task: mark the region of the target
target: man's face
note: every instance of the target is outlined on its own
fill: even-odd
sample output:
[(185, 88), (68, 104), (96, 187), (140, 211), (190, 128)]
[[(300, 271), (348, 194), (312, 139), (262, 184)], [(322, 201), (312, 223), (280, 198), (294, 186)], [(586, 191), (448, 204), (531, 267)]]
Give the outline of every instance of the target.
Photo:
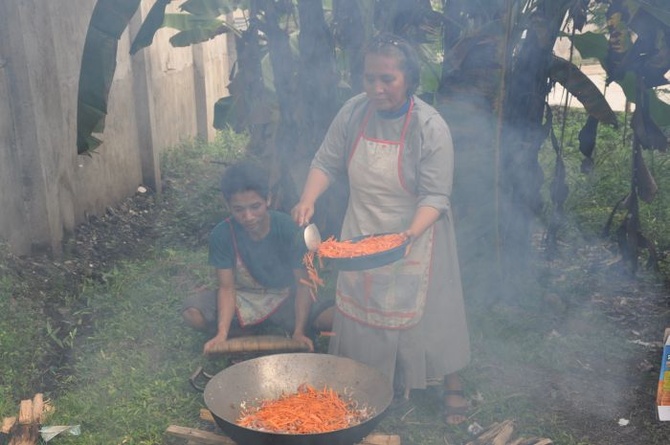
[(377, 110), (386, 111), (394, 111), (402, 107), (407, 99), (408, 87), (404, 73), (400, 68), (397, 58), (380, 54), (370, 54), (365, 57), (364, 72), (364, 89), (371, 103)]
[(249, 234), (253, 238), (262, 237), (266, 235), (269, 229), (269, 215), (268, 211), (269, 201), (263, 198), (255, 191), (245, 191), (233, 194), (228, 203), (233, 217)]

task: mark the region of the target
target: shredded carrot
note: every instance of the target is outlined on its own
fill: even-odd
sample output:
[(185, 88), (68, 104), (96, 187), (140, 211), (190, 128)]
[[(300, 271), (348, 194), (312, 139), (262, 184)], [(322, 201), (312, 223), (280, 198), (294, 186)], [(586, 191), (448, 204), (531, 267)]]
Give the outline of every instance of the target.
[(329, 432), (356, 425), (369, 418), (372, 412), (366, 407), (360, 409), (355, 402), (346, 402), (331, 388), (325, 387), (321, 390), (317, 390), (309, 384), (301, 384), (296, 393), (284, 394), (276, 399), (262, 401), (257, 408), (244, 409), (236, 423), (241, 426), (258, 430), (279, 433), (304, 434), (311, 434)]
[(303, 262), (307, 270), (308, 280), (301, 279), (299, 283), (306, 285), (309, 289), (310, 295), (313, 301), (316, 301), (316, 294), (319, 286), (324, 286), (323, 280), (319, 277), (318, 273), (314, 264), (314, 259), (315, 253), (308, 251), (303, 258)]
[(315, 254), (318, 258), (319, 262), (319, 267), (322, 267), (322, 258), (351, 258), (374, 254), (390, 250), (403, 244), (407, 239), (403, 234), (397, 233), (392, 234), (373, 235), (354, 242), (350, 240), (338, 241), (333, 237), (331, 237), (321, 243), (316, 252), (312, 251), (308, 251), (302, 259), (307, 271), (308, 279), (299, 281), (309, 288), (312, 299), (316, 302), (316, 294), (319, 286), (323, 286), (324, 282), (319, 276), (314, 262)]
[(398, 233), (389, 234), (370, 236), (354, 242), (350, 240), (338, 241), (331, 237), (320, 244), (318, 248), (318, 253), (320, 257), (329, 258), (351, 258), (383, 252), (397, 247), (403, 244), (407, 238), (403, 235)]

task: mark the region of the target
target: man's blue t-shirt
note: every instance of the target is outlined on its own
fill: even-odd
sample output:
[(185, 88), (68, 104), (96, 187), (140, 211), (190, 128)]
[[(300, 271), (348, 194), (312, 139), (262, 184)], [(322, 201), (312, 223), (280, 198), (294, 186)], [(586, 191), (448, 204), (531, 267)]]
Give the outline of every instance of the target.
[(260, 240), (252, 240), (244, 229), (233, 218), (219, 223), (212, 231), (209, 238), (209, 264), (218, 269), (234, 269), (235, 261), (235, 254), (231, 231), (231, 223), (235, 234), (235, 239), (239, 254), (242, 260), (252, 276), (258, 283), (267, 288), (284, 288), (294, 285), (293, 269), (302, 268), (302, 258), (306, 250), (303, 239), (299, 234), (300, 230), (289, 215), (269, 209), (270, 219), (270, 229), (268, 235)]

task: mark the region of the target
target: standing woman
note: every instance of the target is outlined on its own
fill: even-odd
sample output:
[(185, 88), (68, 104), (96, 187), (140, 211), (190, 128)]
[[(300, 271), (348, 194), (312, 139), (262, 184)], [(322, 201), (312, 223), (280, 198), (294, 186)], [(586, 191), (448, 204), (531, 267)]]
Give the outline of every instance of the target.
[(387, 266), (360, 272), (339, 272), (337, 284), (337, 309), (329, 352), (371, 365), (386, 374), (406, 399), (411, 389), (423, 389), (432, 384), (444, 384), (444, 422), (455, 425), (466, 420), (468, 404), (457, 372), (466, 366), (470, 359), (469, 339), (466, 321), (450, 203), (454, 165), (452, 140), (448, 126), (436, 110), (413, 94), (419, 82), (420, 65), (414, 49), (401, 38), (389, 34), (376, 37), (367, 47), (364, 63), (364, 93), (349, 100), (334, 119), (314, 159), (300, 200), (291, 213), (299, 225), (306, 225), (313, 216), (316, 199), (338, 178), (348, 178), (350, 195), (340, 239), (383, 232), (402, 232), (411, 239), (410, 248), (402, 260)]

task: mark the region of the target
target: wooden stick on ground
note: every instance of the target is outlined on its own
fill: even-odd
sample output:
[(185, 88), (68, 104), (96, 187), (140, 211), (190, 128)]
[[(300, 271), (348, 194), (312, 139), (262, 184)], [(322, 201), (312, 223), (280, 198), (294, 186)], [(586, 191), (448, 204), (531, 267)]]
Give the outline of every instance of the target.
[(33, 401), (28, 399), (20, 402), (18, 421), (10, 434), (9, 445), (36, 445), (39, 439), (39, 425), (34, 421), (33, 414)]
[(2, 425), (0, 429), (1, 434), (2, 433), (9, 434), (12, 428), (15, 424), (17, 420), (18, 419), (14, 416), (12, 417), (7, 417), (3, 418)]

